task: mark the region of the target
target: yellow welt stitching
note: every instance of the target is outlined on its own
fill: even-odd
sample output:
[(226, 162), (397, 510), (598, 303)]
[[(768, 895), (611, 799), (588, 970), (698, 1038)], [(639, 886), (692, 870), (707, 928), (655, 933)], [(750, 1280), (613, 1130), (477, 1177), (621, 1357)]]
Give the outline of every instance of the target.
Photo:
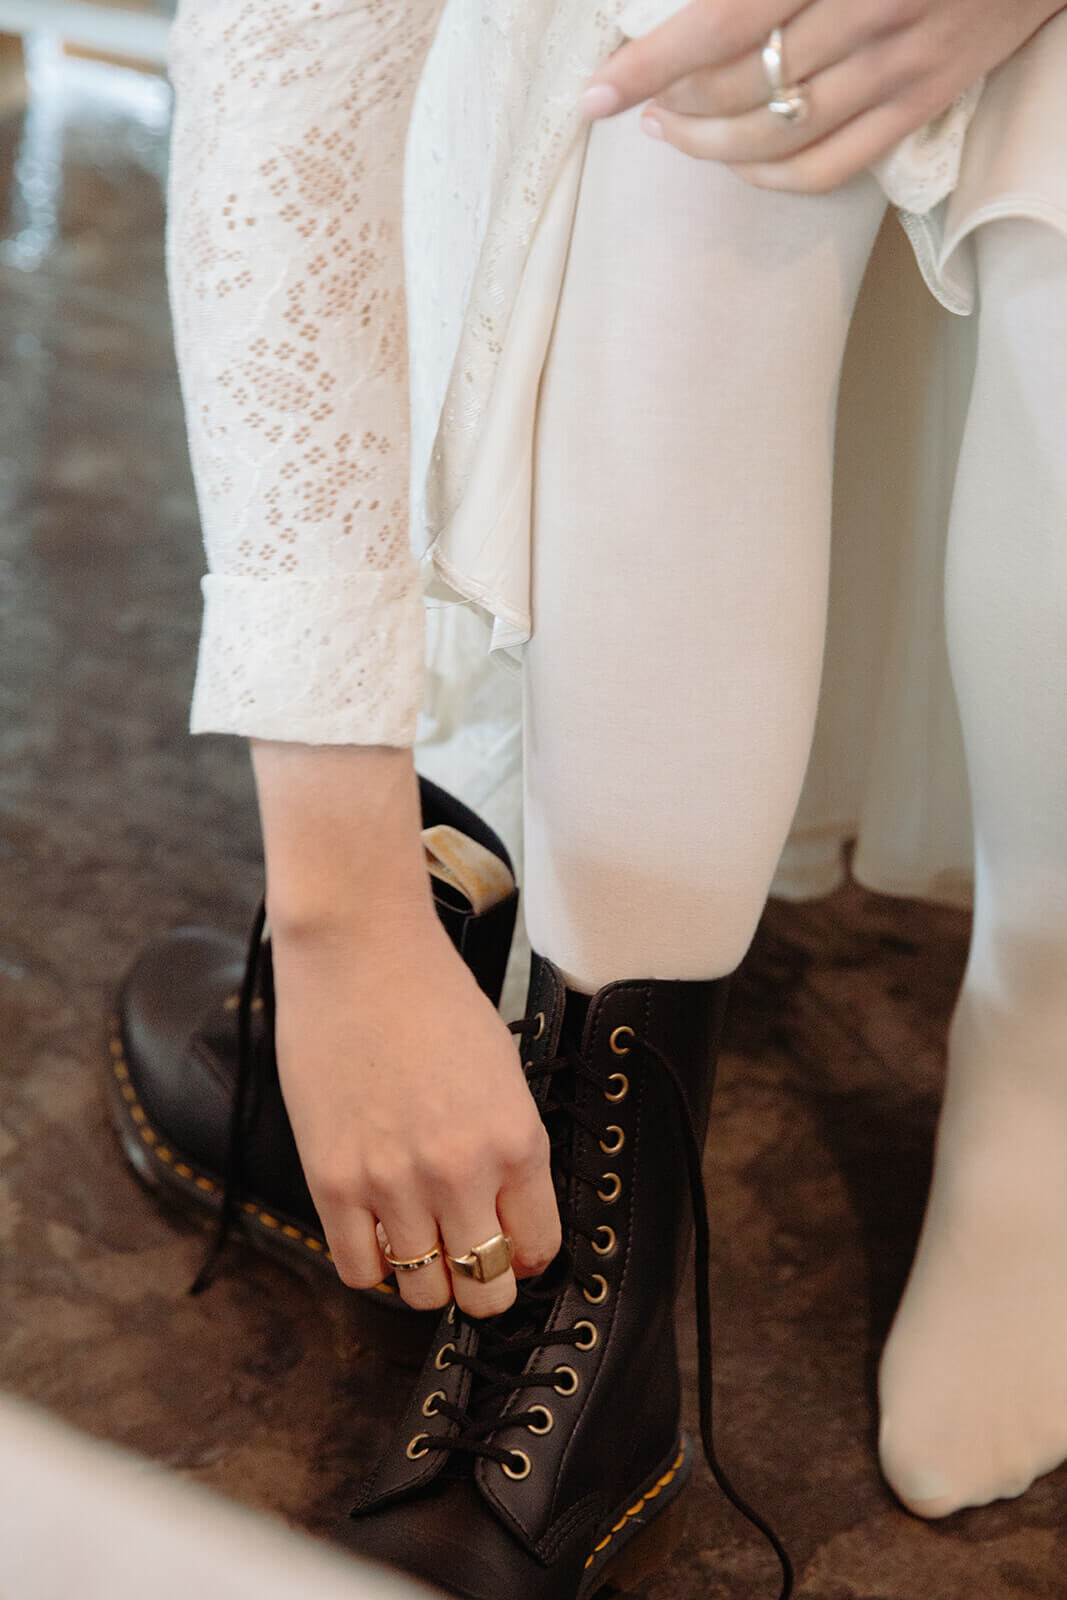
[(316, 1239), (309, 1237), (305, 1239), (305, 1243), (308, 1249), (321, 1254), (324, 1249), (322, 1242)]
[(215, 1186), (212, 1181), (202, 1176), (198, 1176), (195, 1180), (196, 1186), (203, 1191), (208, 1192), (214, 1192)]
[(146, 1117), (142, 1108), (137, 1104), (133, 1104), (130, 1111), (131, 1119), (139, 1126), (143, 1125), (146, 1121)]
[(136, 1103), (136, 1093), (132, 1086), (127, 1082), (122, 1087), (121, 1093), (124, 1099), (128, 1104), (132, 1104)]
[(151, 1146), (157, 1143), (157, 1136), (151, 1128), (147, 1126), (142, 1126), (140, 1130), (140, 1136), (143, 1141)]
[(678, 1454), (670, 1470), (637, 1502), (626, 1511), (620, 1521), (614, 1525), (607, 1536), (596, 1547), (585, 1563), (585, 1570), (592, 1565), (596, 1555), (607, 1547), (626, 1523), (640, 1512), (648, 1501), (654, 1498), (673, 1480), (684, 1460), (684, 1448)]
[(159, 1159), (168, 1164), (173, 1164), (174, 1160), (172, 1152), (166, 1147), (160, 1146), (156, 1148), (156, 1154)]
[(116, 1037), (112, 1037), (109, 1042), (109, 1049), (113, 1058), (120, 1061), (124, 1053), (121, 1041)]
[(290, 1224), (285, 1224), (282, 1228), (283, 1235), (291, 1239), (295, 1239), (300, 1240), (302, 1236), (299, 1230)]

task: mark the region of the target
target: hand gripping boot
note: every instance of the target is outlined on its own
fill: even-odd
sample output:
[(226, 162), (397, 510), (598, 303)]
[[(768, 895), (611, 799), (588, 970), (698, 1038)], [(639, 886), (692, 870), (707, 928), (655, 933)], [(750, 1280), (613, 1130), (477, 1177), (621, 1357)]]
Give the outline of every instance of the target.
[[(279, 1086), (273, 1035), (273, 978), (269, 939), (263, 941), (261, 914), (248, 951), (230, 935), (208, 928), (179, 928), (156, 939), (140, 954), (122, 985), (107, 1074), (110, 1109), (123, 1148), (139, 1177), (179, 1209), (197, 1218), (230, 1223), (257, 1247), (291, 1264), (333, 1271), (322, 1229), (306, 1184)], [(513, 934), (518, 898), (509, 855), (497, 835), (465, 805), (426, 779), (420, 779), (423, 833), (434, 901), (440, 919), (486, 995), (498, 1004)], [(369, 1293), (388, 1305), (404, 1306), (390, 1282)]]
[(523, 1039), (527, 1077), (548, 1130), (564, 1240), (560, 1254), (542, 1277), (521, 1283), (515, 1307), (495, 1319), (473, 1320), (452, 1307), (442, 1319), (399, 1430), (338, 1536), (345, 1545), (467, 1600), (583, 1600), (607, 1585), (629, 1588), (665, 1561), (677, 1532), (678, 1500), (693, 1467), (693, 1447), (679, 1428), (680, 1384), (674, 1333), (674, 1306), (693, 1206), (697, 1224), (703, 1430), (709, 1464), (728, 1496), (771, 1540), (783, 1567), (782, 1597), (791, 1592), (788, 1559), (774, 1535), (736, 1496), (715, 1460), (710, 1431), (707, 1229), (700, 1163), (728, 982), (619, 982), (588, 1000), (567, 992), (556, 969), (535, 955)]

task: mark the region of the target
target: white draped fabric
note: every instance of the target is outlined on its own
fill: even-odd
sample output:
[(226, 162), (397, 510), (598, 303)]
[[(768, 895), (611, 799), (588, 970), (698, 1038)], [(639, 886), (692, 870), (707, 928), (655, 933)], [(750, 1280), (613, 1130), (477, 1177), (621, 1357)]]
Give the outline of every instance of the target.
[[(945, 530), (973, 363), (975, 318), (950, 315), (973, 308), (976, 288), (968, 239), (988, 219), (1022, 215), (1067, 232), (1067, 14), (1061, 13), (940, 125), (900, 148), (878, 174), (905, 225), (889, 217), (871, 262), (850, 339), (839, 402), (831, 597), (823, 694), (807, 780), (774, 888), (796, 899), (825, 892), (841, 880), (846, 842), (854, 839), (853, 874), (872, 888), (966, 905), (972, 885), (972, 851), (966, 777), (944, 638), (942, 576)], [(511, 31), (458, 0), (447, 6), (417, 96), (407, 151), (406, 230), (413, 403), (412, 528), (418, 553), (428, 552), (430, 694), (420, 728), (419, 766), (482, 808), (517, 849), (522, 838), (518, 677), (496, 663), (519, 655), (529, 630), (530, 484), (537, 389), (563, 272), (587, 137), (573, 112), (578, 90), (605, 52), (608, 12), (636, 35), (678, 7), (660, 0), (588, 8), (568, 0), (521, 7), (525, 22)], [(510, 108), (532, 108), (537, 127), (523, 126)], [(519, 92), (537, 74), (540, 97)]]

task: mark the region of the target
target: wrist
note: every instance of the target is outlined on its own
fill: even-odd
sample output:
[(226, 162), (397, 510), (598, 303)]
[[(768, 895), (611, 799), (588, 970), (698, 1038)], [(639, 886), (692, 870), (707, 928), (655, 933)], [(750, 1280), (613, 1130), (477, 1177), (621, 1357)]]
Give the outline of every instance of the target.
[(273, 929), (290, 942), (342, 938), (379, 925), (409, 932), (434, 916), (421, 838), (421, 812), (411, 751), (376, 747), (314, 747), (256, 743), (252, 750), (262, 824), (267, 871), (268, 909)]

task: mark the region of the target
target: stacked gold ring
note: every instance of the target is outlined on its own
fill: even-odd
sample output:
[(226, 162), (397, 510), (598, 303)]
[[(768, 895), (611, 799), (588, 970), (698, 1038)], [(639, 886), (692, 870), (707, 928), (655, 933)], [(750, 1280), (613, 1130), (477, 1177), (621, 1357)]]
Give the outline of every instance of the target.
[(436, 1246), (424, 1255), (406, 1260), (396, 1259), (388, 1246), (383, 1246), (383, 1253), (386, 1260), (394, 1270), (402, 1272), (411, 1272), (427, 1266), (440, 1259), (442, 1250)]

